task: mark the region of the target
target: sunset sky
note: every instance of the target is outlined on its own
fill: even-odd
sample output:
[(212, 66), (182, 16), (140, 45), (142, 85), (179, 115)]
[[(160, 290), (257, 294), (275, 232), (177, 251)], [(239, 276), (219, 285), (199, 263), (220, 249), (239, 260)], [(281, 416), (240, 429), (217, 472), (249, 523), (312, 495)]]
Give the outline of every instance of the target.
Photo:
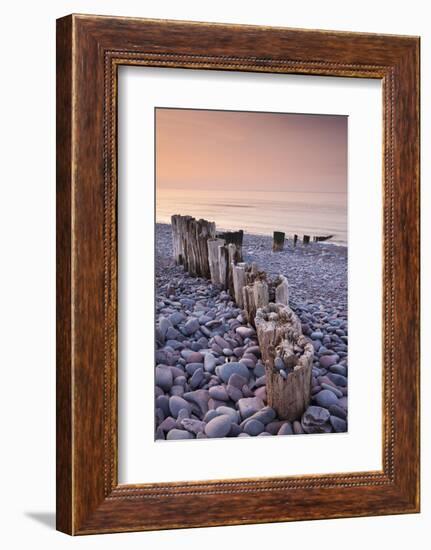
[(233, 187), (237, 190), (264, 191), (347, 192), (347, 116), (258, 113), (157, 108), (156, 113), (156, 173), (158, 190), (168, 189), (225, 190)]

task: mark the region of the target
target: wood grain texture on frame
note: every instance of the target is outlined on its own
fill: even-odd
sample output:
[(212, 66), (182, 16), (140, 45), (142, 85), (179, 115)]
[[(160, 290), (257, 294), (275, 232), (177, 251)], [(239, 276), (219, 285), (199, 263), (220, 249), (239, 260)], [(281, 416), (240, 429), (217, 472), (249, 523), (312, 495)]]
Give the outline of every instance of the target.
[[(297, 520), (417, 512), (419, 508), (419, 38), (412, 37), (201, 23), (72, 15), (57, 21), (57, 529), (70, 534), (79, 534)], [(384, 195), (383, 336), (383, 471), (267, 478), (136, 485), (118, 485), (117, 468), (117, 66), (132, 65), (257, 72), (374, 78), (383, 80), (384, 126), (383, 191)]]

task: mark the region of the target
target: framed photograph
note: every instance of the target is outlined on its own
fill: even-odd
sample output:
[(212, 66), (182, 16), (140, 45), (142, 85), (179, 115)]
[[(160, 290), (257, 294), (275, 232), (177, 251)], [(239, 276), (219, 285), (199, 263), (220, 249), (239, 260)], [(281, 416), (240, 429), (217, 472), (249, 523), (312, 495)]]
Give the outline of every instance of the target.
[(419, 512), (419, 37), (77, 15), (57, 20), (57, 529), (71, 535)]

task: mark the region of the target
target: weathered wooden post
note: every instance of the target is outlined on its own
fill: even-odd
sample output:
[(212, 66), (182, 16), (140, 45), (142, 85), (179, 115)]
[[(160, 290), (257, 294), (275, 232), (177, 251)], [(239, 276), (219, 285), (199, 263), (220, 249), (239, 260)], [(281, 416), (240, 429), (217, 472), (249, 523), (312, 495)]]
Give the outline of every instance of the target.
[(231, 296), (234, 298), (235, 296), (235, 291), (234, 287), (233, 274), (234, 266), (238, 263), (242, 261), (242, 253), (238, 246), (231, 243), (227, 245), (228, 253), (228, 267), (227, 286)]
[(296, 234), (294, 236), (293, 245), (295, 248), (298, 240), (298, 235)]
[(203, 219), (197, 220), (190, 216), (173, 215), (171, 219), (173, 254), (176, 263), (184, 266), (184, 269), (192, 275), (210, 278), (208, 258), (208, 252), (207, 243), (208, 239), (215, 236), (215, 223)]
[(304, 235), (303, 238), (303, 243), (304, 245), (309, 244), (310, 240), (310, 236), (308, 235)]
[(210, 276), (211, 280), (213, 284), (223, 284), (220, 276), (219, 251), (219, 247), (224, 246), (225, 242), (223, 239), (216, 238), (212, 238), (207, 240), (208, 253), (208, 257)]
[(286, 277), (280, 274), (274, 283), (275, 287), (275, 303), (285, 305), (289, 305), (289, 292), (288, 281)]
[(273, 244), (272, 248), (273, 252), (280, 251), (282, 251), (284, 247), (285, 235), (285, 233), (283, 232), (274, 231), (273, 234)]
[(303, 336), (299, 319), (290, 307), (272, 303), (265, 307), (258, 309), (255, 319), (255, 324), (260, 348), (265, 366), (267, 398), (268, 405), (275, 409), (279, 417), (291, 421), (298, 420), (309, 405), (311, 397), (311, 384), (312, 366), (314, 351), (313, 345)]
[(246, 263), (239, 263), (232, 266), (232, 273), (234, 292), (234, 298), (236, 303), (240, 309), (244, 307), (243, 293), (243, 289), (246, 284)]
[(244, 231), (242, 230), (238, 230), (240, 231), (235, 231), (217, 232), (217, 238), (220, 238), (224, 240), (226, 244), (234, 244), (239, 248), (237, 249), (242, 250), (243, 238)]

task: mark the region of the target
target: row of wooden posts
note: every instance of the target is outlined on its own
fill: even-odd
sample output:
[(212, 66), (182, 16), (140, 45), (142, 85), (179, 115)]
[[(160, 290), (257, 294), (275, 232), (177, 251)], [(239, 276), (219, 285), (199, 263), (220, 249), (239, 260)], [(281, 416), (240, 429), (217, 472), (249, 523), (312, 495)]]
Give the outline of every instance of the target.
[[(273, 280), (254, 263), (250, 265), (242, 261), (243, 231), (217, 233), (215, 223), (187, 216), (174, 215), (171, 219), (172, 229), (173, 255), (177, 264), (183, 265), (185, 270), (191, 275), (209, 279), (215, 284), (228, 291), (237, 305), (244, 310), (247, 320), (256, 330), (263, 361), (265, 365), (267, 398), (268, 405), (276, 410), (280, 418), (292, 421), (300, 417), (310, 402), (311, 390), (311, 373), (314, 349), (303, 336), (299, 319), (289, 306), (288, 280), (282, 274)], [(275, 365), (277, 357), (290, 366), (290, 373), (284, 378)]]
[[(284, 247), (286, 236), (284, 232), (274, 231), (273, 234), (273, 246), (272, 248), (274, 252), (281, 251), (285, 248)], [(311, 241), (314, 242), (322, 242), (331, 239), (334, 235), (322, 236), (315, 236), (311, 237), (310, 235), (303, 235), (302, 241), (304, 245), (308, 245)], [(298, 235), (294, 233), (293, 240), (293, 246), (295, 247), (299, 239)]]

